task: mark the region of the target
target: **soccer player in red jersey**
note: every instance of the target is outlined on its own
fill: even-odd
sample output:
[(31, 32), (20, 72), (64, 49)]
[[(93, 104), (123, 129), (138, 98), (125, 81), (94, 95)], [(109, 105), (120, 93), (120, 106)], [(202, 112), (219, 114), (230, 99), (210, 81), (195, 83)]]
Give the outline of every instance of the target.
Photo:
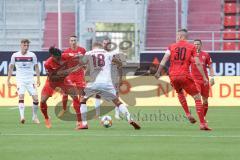
[[(82, 94), (83, 89), (85, 88), (85, 84), (84, 71), (82, 68), (78, 68), (80, 69), (76, 71), (71, 73), (66, 77), (66, 81), (67, 81), (69, 85), (75, 85), (78, 91), (80, 96), (79, 99), (79, 101)], [(86, 52), (87, 51), (83, 48), (77, 45), (77, 38), (75, 35), (71, 35), (69, 39), (69, 43), (70, 47), (63, 52), (62, 56), (71, 60), (71, 58), (76, 56), (79, 55), (84, 55)], [(63, 93), (62, 101), (63, 107), (62, 111), (59, 112), (58, 117), (61, 117), (66, 112), (67, 108), (68, 95)], [(71, 63), (67, 63), (69, 64), (68, 66), (69, 68), (76, 65), (77, 61)], [(76, 103), (75, 101), (74, 103)]]
[(196, 55), (196, 49), (194, 45), (187, 42), (187, 31), (186, 29), (182, 29), (178, 31), (177, 36), (177, 40), (179, 40), (175, 43), (170, 45), (163, 58), (155, 75), (156, 78), (160, 78), (160, 74), (168, 60), (170, 59), (170, 63), (169, 74), (170, 80), (173, 87), (176, 91), (178, 95), (179, 100), (182, 105), (185, 112), (187, 116), (191, 123), (195, 123), (196, 121), (191, 115), (188, 108), (185, 96), (183, 92), (184, 89), (189, 95), (191, 95), (194, 99), (197, 112), (200, 122), (200, 129), (203, 130), (212, 130), (208, 127), (207, 123), (204, 118), (202, 100), (201, 101), (201, 96), (190, 74), (190, 69), (191, 59), (193, 56), (197, 67), (203, 78), (205, 86), (207, 83), (208, 85), (208, 80), (205, 74), (204, 73), (202, 66), (200, 63), (199, 59)]
[[(58, 87), (61, 88), (64, 93), (69, 94), (72, 98), (74, 103), (73, 104), (75, 110), (77, 114), (77, 118), (78, 124), (81, 124), (81, 116), (79, 106), (80, 103), (78, 98), (78, 94), (74, 85), (70, 86), (66, 80), (67, 75), (71, 73), (72, 72), (76, 71), (80, 68), (80, 64), (70, 68), (68, 67), (69, 59), (63, 56), (60, 50), (56, 48), (52, 47), (49, 50), (51, 57), (47, 59), (44, 65), (47, 73), (48, 77), (42, 90), (40, 107), (45, 119), (45, 123), (47, 128), (51, 128), (51, 123), (48, 115), (47, 108), (47, 103), (48, 98), (52, 96), (54, 92), (54, 89)], [(72, 63), (72, 60), (69, 62)]]
[[(198, 55), (201, 64), (202, 64), (205, 75), (209, 81), (211, 86), (213, 85), (214, 85), (214, 80), (213, 75), (214, 77), (214, 71), (212, 65), (212, 61), (210, 56), (208, 53), (201, 50), (202, 46), (202, 41), (199, 39), (194, 40), (194, 42), (197, 52), (197, 57)], [(204, 114), (204, 116), (205, 118), (208, 110), (208, 106), (209, 88), (210, 86), (208, 85), (204, 85), (203, 77), (202, 76), (198, 70), (193, 58), (193, 62), (191, 65), (191, 74), (201, 94), (203, 102)], [(208, 75), (207, 68), (209, 68), (210, 74), (210, 81)]]

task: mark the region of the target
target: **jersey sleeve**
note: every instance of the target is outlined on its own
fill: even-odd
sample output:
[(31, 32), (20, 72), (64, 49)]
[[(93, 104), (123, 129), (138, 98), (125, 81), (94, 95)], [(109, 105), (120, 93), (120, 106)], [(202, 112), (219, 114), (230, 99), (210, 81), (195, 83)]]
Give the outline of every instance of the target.
[(15, 57), (14, 53), (11, 57), (10, 63), (11, 65), (15, 65)]
[(33, 64), (36, 65), (37, 63), (37, 58), (35, 54), (33, 54)]
[(208, 66), (212, 64), (212, 60), (208, 52), (207, 55), (206, 63)]
[(191, 55), (192, 57), (196, 57), (197, 55), (197, 50), (195, 46), (193, 44), (192, 52), (191, 50)]

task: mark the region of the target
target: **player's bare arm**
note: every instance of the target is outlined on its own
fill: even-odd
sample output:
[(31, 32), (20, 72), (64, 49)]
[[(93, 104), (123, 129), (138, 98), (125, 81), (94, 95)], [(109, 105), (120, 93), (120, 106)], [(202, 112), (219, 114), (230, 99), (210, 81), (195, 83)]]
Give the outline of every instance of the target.
[(9, 66), (8, 74), (7, 85), (10, 86), (11, 86), (11, 80), (10, 82), (12, 74), (14, 67), (13, 63), (12, 65), (11, 63)]
[(210, 77), (211, 77), (210, 80), (210, 84), (212, 87), (215, 83), (214, 78), (214, 70), (212, 64), (209, 65)]
[(163, 59), (162, 59), (157, 71), (155, 74), (155, 76), (157, 79), (160, 78), (160, 75), (167, 62), (170, 58), (170, 52), (168, 49), (164, 55)]
[(200, 62), (199, 57), (195, 56), (194, 58), (196, 65), (196, 66), (201, 74), (203, 78), (205, 84), (209, 83), (208, 82), (208, 80), (205, 74), (204, 73), (203, 68)]
[(35, 71), (37, 76), (37, 86), (39, 87), (41, 85), (40, 78), (40, 70), (38, 64), (37, 64), (33, 67), (35, 67)]

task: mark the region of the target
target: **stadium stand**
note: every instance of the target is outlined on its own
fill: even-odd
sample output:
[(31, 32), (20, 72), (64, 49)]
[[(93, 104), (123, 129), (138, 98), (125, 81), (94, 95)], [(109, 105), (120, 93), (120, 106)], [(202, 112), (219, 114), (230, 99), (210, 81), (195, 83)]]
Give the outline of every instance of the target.
[[(57, 46), (58, 42), (58, 32), (57, 27), (58, 29), (58, 22), (57, 24), (58, 18), (58, 14), (56, 13), (47, 13), (45, 23), (44, 38), (44, 42), (43, 49), (48, 49), (50, 45), (54, 45)], [(74, 34), (75, 32), (75, 13), (62, 13), (62, 35), (64, 38), (62, 42), (62, 48), (67, 48), (69, 44), (68, 43), (68, 37)]]
[(31, 49), (40, 50), (41, 50), (42, 39), (41, 16), (41, 5), (40, 1), (24, 0), (13, 0), (9, 1), (5, 0), (6, 1), (2, 1), (1, 6), (2, 14), (0, 31), (0, 50), (17, 50), (19, 49), (19, 45), (20, 39), (25, 38), (29, 38), (31, 41)]
[[(188, 30), (191, 31), (196, 31), (191, 33), (190, 32), (189, 39), (194, 39), (198, 38), (203, 40), (205, 50), (212, 50), (212, 40), (211, 42), (213, 31), (214, 33), (214, 40), (219, 40), (221, 39), (221, 35), (220, 33), (222, 25), (221, 16), (222, 11), (221, 10), (221, 0), (212, 0), (204, 1), (204, 4), (202, 0), (191, 0), (190, 2), (189, 0), (188, 23)], [(219, 42), (215, 42), (214, 45), (214, 50), (221, 50), (221, 43)]]
[[(58, 46), (58, 23), (57, 4), (55, 0), (47, 0), (46, 3), (46, 15), (43, 40), (43, 50), (44, 50), (48, 49), (50, 45), (53, 45)], [(62, 0), (61, 11), (62, 9), (62, 38), (63, 36), (62, 43), (62, 48), (67, 48), (68, 46), (68, 37), (74, 34), (75, 32), (75, 1), (73, 0)]]
[(146, 40), (146, 48), (152, 49), (162, 47), (167, 47), (169, 44), (174, 42), (176, 38), (176, 17), (175, 19), (176, 11), (176, 4), (174, 1), (170, 0), (165, 0), (159, 1), (153, 0), (149, 0), (148, 9), (147, 25)]
[(224, 3), (224, 24), (223, 26), (225, 31), (229, 31), (227, 32), (225, 32), (223, 38), (225, 40), (223, 48), (223, 50), (240, 50), (240, 46), (239, 42), (240, 38), (240, 34), (239, 30), (240, 26), (240, 1), (238, 0), (225, 0)]

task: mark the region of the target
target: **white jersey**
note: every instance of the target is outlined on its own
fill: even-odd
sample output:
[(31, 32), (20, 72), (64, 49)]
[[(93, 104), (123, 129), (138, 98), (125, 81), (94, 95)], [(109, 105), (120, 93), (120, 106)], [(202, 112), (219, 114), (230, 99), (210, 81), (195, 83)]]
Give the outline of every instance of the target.
[(10, 64), (15, 65), (16, 69), (16, 77), (17, 83), (26, 82), (34, 82), (34, 65), (38, 64), (37, 63), (37, 59), (36, 56), (33, 52), (29, 52), (29, 51), (24, 55), (19, 51), (20, 52), (13, 53)]
[(94, 50), (87, 52), (86, 55), (89, 56), (89, 63), (88, 65), (90, 73), (90, 82), (93, 83), (99, 84), (100, 83), (109, 84), (113, 85), (112, 78), (112, 59), (114, 55), (114, 54), (111, 53), (106, 51), (103, 49), (94, 49)]

